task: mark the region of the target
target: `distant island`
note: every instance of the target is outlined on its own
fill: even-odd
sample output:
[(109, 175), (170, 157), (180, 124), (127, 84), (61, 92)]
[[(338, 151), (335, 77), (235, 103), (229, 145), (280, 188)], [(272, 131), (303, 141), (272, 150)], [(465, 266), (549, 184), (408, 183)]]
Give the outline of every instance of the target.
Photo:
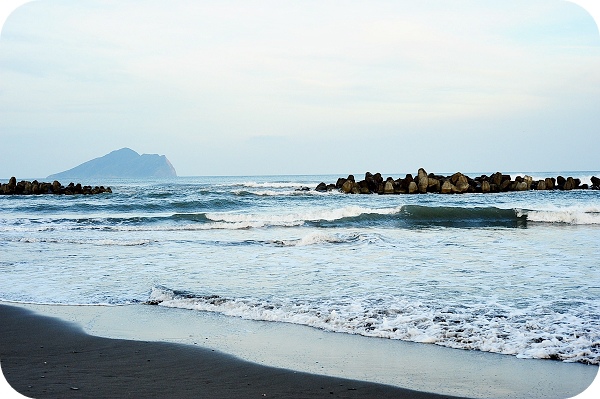
[(110, 152), (103, 156), (83, 163), (71, 169), (59, 173), (53, 174), (47, 177), (49, 179), (82, 178), (86, 179), (93, 178), (157, 178), (176, 177), (177, 175), (173, 166), (165, 155), (151, 154), (139, 154), (135, 151), (129, 148), (124, 148)]

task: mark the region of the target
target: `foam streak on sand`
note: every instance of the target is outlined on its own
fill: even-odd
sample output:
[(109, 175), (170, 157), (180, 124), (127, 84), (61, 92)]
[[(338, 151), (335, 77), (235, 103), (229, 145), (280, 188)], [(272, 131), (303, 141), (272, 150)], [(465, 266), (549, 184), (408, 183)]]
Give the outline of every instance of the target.
[[(478, 305), (450, 308), (393, 297), (373, 298), (369, 300), (348, 300), (344, 302), (326, 300), (271, 298), (264, 300), (253, 298), (228, 298), (215, 295), (197, 295), (189, 292), (175, 291), (159, 286), (152, 289), (148, 303), (169, 307), (212, 312), (253, 320), (283, 322), (310, 326), (329, 331), (425, 343), (432, 343), (452, 348), (476, 350), (513, 355), (522, 358), (554, 359), (598, 365), (600, 361), (600, 353), (588, 349), (600, 345), (600, 328), (586, 328), (586, 320), (593, 316), (596, 306), (592, 301), (579, 303), (577, 314), (565, 314), (554, 312), (547, 306), (535, 306), (530, 309), (516, 309), (491, 302)], [(527, 314), (545, 314), (535, 321), (528, 320)]]

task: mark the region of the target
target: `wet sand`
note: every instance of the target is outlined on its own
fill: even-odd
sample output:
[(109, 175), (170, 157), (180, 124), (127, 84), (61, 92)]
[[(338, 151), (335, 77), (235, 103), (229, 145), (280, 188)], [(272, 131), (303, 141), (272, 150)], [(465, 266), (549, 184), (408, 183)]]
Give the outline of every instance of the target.
[(240, 360), (231, 356), (204, 348), (172, 343), (134, 341), (96, 337), (86, 334), (78, 327), (53, 318), (38, 315), (22, 308), (0, 305), (0, 334), (1, 338), (0, 355), (2, 370), (6, 379), (16, 391), (29, 397), (42, 398), (116, 398), (124, 397), (197, 398), (312, 398), (316, 397), (339, 398), (443, 398), (447, 396), (418, 392), (386, 385), (332, 377), (328, 377), (263, 366)]
[(509, 356), (473, 351), (462, 351), (431, 345), (326, 332), (317, 329), (283, 323), (260, 322), (228, 317), (210, 313), (143, 305), (115, 306), (64, 306), (0, 303), (0, 356), (6, 377), (21, 392), (29, 396), (42, 397), (241, 397), (394, 397), (564, 398), (575, 396), (588, 387), (597, 374), (598, 367), (552, 361), (519, 359)]

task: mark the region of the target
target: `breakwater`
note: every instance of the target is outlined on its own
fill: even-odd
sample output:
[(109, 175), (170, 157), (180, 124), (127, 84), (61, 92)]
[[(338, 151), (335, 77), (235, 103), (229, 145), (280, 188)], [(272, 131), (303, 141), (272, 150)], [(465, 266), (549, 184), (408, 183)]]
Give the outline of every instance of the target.
[(66, 186), (61, 185), (59, 181), (55, 180), (51, 183), (39, 182), (37, 180), (29, 181), (17, 181), (15, 177), (11, 177), (8, 183), (4, 184), (0, 184), (0, 195), (40, 195), (44, 194), (67, 195), (77, 195), (75, 194), (89, 195), (105, 193), (112, 193), (111, 187), (97, 186), (92, 187), (88, 185), (83, 186), (79, 183), (76, 184), (72, 182)]
[(513, 180), (510, 175), (497, 172), (489, 176), (483, 175), (472, 178), (459, 172), (446, 176), (428, 173), (421, 167), (415, 176), (408, 174), (403, 178), (386, 177), (385, 181), (380, 173), (373, 174), (366, 172), (364, 180), (356, 181), (354, 176), (350, 175), (346, 178), (340, 177), (335, 184), (321, 182), (314, 190), (322, 192), (336, 190), (346, 193), (357, 194), (406, 194), (429, 193), (454, 194), (467, 193), (492, 193), (512, 191), (543, 190), (557, 190), (600, 189), (600, 178), (591, 176), (591, 185), (581, 183), (579, 178), (558, 176), (535, 180), (530, 176), (516, 176)]

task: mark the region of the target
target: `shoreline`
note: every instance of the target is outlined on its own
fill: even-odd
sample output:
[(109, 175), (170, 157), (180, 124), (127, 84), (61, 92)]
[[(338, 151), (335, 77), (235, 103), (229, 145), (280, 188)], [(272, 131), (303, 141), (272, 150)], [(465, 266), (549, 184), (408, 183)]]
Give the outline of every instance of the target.
[(105, 338), (88, 335), (75, 325), (37, 314), (25, 309), (0, 304), (2, 370), (6, 379), (19, 393), (37, 398), (52, 397), (103, 397), (220, 398), (280, 397), (289, 398), (326, 397), (331, 398), (355, 398), (364, 397), (442, 399), (450, 396), (419, 392), (391, 386), (341, 378), (328, 377), (253, 364), (213, 350), (185, 345), (161, 342), (131, 341)]
[[(411, 389), (422, 392), (436, 392), (446, 397), (532, 397), (532, 390), (545, 399), (550, 394), (557, 398), (574, 396), (589, 386), (598, 372), (598, 367), (544, 360), (517, 359), (512, 356), (444, 348), (439, 346), (324, 332), (313, 328), (282, 323), (258, 322), (199, 312), (142, 305), (108, 306), (32, 305), (0, 302), (1, 315), (8, 309), (18, 312), (35, 311), (27, 319), (31, 322), (48, 316), (62, 320), (63, 326), (80, 326), (91, 339), (104, 340), (108, 337), (133, 346), (144, 340), (146, 345), (176, 345), (193, 351), (199, 349), (218, 353), (237, 362), (249, 361), (252, 366), (267, 367), (270, 371), (269, 376), (280, 371), (299, 373), (307, 372), (325, 378), (344, 378), (350, 381), (368, 381), (381, 384), (389, 389)], [(20, 334), (15, 337), (2, 333), (10, 339), (22, 339)], [(57, 320), (43, 319), (55, 324)]]

